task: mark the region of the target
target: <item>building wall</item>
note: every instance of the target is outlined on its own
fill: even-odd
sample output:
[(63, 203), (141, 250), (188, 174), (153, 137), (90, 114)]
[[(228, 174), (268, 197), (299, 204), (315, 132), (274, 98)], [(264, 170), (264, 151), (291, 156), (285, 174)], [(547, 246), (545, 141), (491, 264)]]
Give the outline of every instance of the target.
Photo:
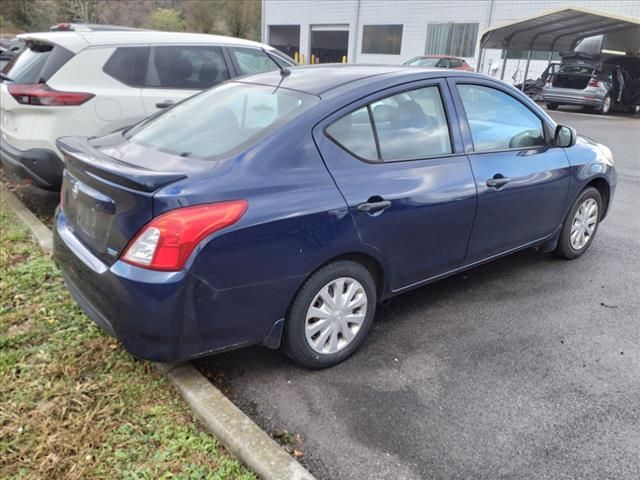
[[(293, 24), (301, 27), (300, 49), (309, 64), (310, 25), (339, 24), (350, 24), (348, 62), (398, 64), (415, 56), (425, 54), (427, 24), (436, 22), (479, 23), (478, 38), (487, 29), (536, 15), (546, 11), (574, 6), (625, 16), (640, 18), (640, 0), (487, 0), (263, 0), (263, 41), (268, 43), (268, 26)], [(383, 24), (403, 24), (401, 51), (398, 55), (361, 54), (363, 25), (378, 25)], [(508, 60), (504, 80), (510, 80), (515, 72), (519, 72), (517, 80), (522, 80), (525, 60)], [(490, 73), (490, 66), (501, 65), (501, 52), (497, 50), (486, 50), (482, 73)], [(528, 78), (536, 78), (546, 66), (547, 61), (531, 61)], [(479, 52), (477, 47), (475, 56), (465, 59), (475, 68)], [(500, 67), (495, 74), (500, 75)]]

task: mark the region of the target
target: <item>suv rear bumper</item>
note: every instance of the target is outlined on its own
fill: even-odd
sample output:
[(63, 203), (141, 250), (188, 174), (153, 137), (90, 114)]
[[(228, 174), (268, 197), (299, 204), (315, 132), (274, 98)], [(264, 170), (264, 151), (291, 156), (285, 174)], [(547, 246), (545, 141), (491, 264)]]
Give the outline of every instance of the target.
[(60, 190), (62, 179), (63, 163), (59, 156), (53, 151), (41, 148), (34, 148), (23, 151), (15, 148), (8, 144), (4, 139), (0, 139), (0, 159), (5, 167), (12, 171), (20, 177), (30, 179), (38, 187), (50, 190)]

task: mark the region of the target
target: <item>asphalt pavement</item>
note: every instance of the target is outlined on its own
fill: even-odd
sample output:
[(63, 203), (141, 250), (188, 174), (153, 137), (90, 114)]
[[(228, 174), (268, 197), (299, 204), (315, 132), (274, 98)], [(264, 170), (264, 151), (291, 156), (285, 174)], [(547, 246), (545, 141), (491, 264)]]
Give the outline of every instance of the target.
[(575, 126), (582, 133), (608, 145), (614, 154), (620, 180), (610, 213), (601, 226), (589, 252), (575, 261), (560, 260), (550, 255), (527, 250), (395, 298), (388, 308), (380, 308), (368, 338), (359, 352), (339, 366), (316, 373), (295, 366), (279, 352), (255, 347), (198, 360), (197, 366), (216, 380), (238, 405), (269, 432), (292, 432), (296, 448), (303, 452), (302, 462), (320, 479), (425, 479), (482, 478), (547, 479), (640, 479), (640, 116), (618, 114), (606, 117), (572, 111), (550, 112), (559, 122)]

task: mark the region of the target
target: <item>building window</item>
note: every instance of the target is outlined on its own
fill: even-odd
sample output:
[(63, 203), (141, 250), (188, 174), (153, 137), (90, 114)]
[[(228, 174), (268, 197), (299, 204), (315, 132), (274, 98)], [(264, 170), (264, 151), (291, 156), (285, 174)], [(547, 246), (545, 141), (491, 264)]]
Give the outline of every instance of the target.
[(294, 59), (299, 52), (300, 40), (300, 25), (269, 25), (269, 44)]
[(388, 54), (399, 55), (401, 50), (403, 25), (365, 25), (363, 29), (362, 54)]
[(479, 23), (434, 23), (428, 24), (427, 35), (426, 54), (444, 55), (451, 55), (461, 57), (474, 57)]

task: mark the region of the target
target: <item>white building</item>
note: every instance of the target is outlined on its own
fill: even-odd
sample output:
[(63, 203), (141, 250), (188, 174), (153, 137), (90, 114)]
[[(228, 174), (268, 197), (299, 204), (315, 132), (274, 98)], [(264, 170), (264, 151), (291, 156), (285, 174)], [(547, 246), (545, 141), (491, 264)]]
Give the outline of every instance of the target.
[[(427, 54), (443, 54), (462, 57), (476, 69), (479, 56), (479, 43), (482, 33), (489, 29), (554, 10), (573, 7), (584, 8), (610, 14), (640, 19), (640, 0), (263, 0), (262, 40), (298, 58), (301, 63), (346, 61), (357, 63), (399, 64), (415, 56)], [(511, 51), (506, 66), (504, 79), (522, 80), (527, 55), (526, 51)], [(500, 76), (504, 52), (500, 50), (485, 50), (481, 72)], [(534, 52), (528, 78), (536, 78), (548, 64), (549, 52)], [(640, 44), (634, 52), (640, 51)]]

